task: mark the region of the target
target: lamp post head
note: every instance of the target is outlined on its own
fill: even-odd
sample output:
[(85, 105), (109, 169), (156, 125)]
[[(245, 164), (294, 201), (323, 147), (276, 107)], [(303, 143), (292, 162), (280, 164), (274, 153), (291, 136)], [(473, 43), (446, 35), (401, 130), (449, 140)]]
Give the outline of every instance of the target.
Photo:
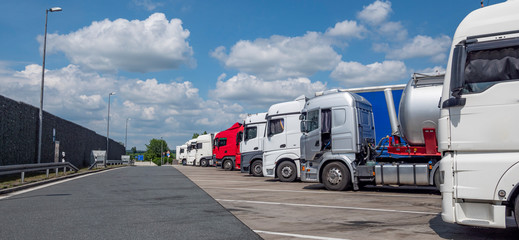
[(108, 95), (115, 95), (116, 93), (117, 92), (112, 92)]
[(53, 12), (57, 12), (62, 11), (62, 8), (58, 7), (55, 7), (48, 9), (48, 11)]

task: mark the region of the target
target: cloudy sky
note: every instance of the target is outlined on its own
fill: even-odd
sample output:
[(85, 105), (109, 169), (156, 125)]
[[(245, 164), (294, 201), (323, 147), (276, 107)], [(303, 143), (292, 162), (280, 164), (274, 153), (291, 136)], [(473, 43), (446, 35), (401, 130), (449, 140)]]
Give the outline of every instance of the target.
[(111, 97), (110, 138), (124, 143), (126, 118), (131, 118), (128, 127), (128, 149), (134, 146), (143, 150), (150, 139), (163, 137), (171, 148), (184, 143), (195, 133), (220, 131), (243, 119), (246, 114), (266, 111), (271, 104), (291, 100), (300, 95), (313, 96), (314, 92), (334, 88), (345, 88), (406, 83), (413, 72), (431, 72), (445, 69), (452, 36), (458, 24), (466, 14), (480, 7), (480, 0), (396, 1), (347, 1), (341, 0), (319, 1), (302, 0), (266, 1), (241, 0), (217, 1), (181, 0), (134, 0), (108, 1), (2, 0), (0, 19), (0, 95), (38, 106), (41, 80), (45, 9), (57, 6), (64, 8), (62, 12), (49, 13), (48, 26), (44, 110), (84, 126), (102, 135), (106, 134), (108, 94), (114, 90), (117, 94)]

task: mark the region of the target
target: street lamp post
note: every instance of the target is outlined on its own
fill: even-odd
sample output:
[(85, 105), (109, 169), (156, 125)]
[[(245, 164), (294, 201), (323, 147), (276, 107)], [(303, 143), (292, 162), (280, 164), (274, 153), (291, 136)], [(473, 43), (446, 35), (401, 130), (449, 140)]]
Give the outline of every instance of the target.
[(127, 118), (126, 120), (126, 124), (125, 139), (125, 146), (124, 144), (125, 148), (125, 152), (127, 149), (127, 133), (128, 125), (128, 121), (132, 119), (131, 118)]
[(109, 131), (110, 113), (110, 99), (111, 95), (115, 95), (116, 94), (115, 92), (111, 92), (110, 94), (109, 92), (108, 107), (107, 125), (107, 136), (106, 145), (107, 143), (106, 154), (105, 158), (104, 167), (108, 166), (106, 164), (106, 163), (108, 159), (109, 147)]
[(163, 139), (161, 136), (161, 167), (163, 164)]
[(52, 7), (54, 8), (46, 9), (45, 24), (43, 53), (42, 74), (41, 85), (40, 98), (39, 119), (39, 125), (38, 146), (38, 150), (37, 163), (41, 163), (41, 153), (42, 137), (43, 115), (43, 106), (44, 84), (45, 64), (46, 50), (46, 46), (47, 26), (48, 12), (58, 12), (63, 10), (59, 7)]

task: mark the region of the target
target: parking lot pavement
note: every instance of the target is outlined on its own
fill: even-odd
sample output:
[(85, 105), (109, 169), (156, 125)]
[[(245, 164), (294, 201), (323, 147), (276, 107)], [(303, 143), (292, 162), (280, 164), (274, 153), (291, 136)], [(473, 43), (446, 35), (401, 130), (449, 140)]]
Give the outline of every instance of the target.
[[(432, 188), (402, 187), (368, 187), (359, 191), (345, 191), (341, 192), (327, 191), (322, 184), (296, 182), (292, 183), (285, 183), (269, 178), (258, 178), (243, 174), (238, 171), (229, 172), (219, 169), (176, 165), (174, 166), (264, 239), (300, 239), (304, 238), (317, 239), (430, 239), (516, 239), (519, 234), (518, 228), (498, 229), (474, 228), (444, 223), (441, 218), (441, 195)], [(509, 225), (514, 225), (513, 219)]]

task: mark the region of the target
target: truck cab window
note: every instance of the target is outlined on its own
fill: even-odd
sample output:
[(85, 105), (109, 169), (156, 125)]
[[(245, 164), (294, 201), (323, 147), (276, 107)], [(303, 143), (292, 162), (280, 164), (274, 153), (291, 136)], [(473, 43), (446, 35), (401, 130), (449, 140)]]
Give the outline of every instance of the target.
[(198, 149), (202, 149), (202, 143), (197, 143), (196, 149), (197, 148)]
[(224, 146), (227, 144), (227, 139), (225, 138), (220, 138), (218, 142), (218, 145), (219, 147)]
[(245, 129), (245, 133), (244, 140), (246, 141), (250, 139), (253, 139), (257, 137), (257, 127), (248, 127), (246, 128)]
[(310, 111), (307, 114), (306, 127), (306, 131), (309, 132), (319, 128), (319, 109), (314, 110)]
[(284, 131), (284, 119), (272, 119), (274, 120), (270, 120), (268, 126), (268, 135), (271, 136), (276, 134), (281, 133)]
[[(484, 91), (496, 84), (505, 81), (515, 81), (519, 80), (519, 39), (510, 39), (508, 40), (502, 41), (505, 46), (502, 45), (498, 42), (479, 43), (467, 46), (467, 56), (465, 61), (463, 93), (479, 93)], [(512, 42), (516, 46), (509, 46)]]

